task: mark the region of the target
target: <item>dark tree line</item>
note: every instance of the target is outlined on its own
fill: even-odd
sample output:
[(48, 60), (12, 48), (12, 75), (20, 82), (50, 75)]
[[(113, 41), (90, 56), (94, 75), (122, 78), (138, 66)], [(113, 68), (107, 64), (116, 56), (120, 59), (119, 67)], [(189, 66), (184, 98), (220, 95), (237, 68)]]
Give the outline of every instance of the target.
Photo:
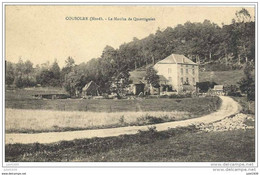
[(65, 67), (61, 69), (56, 61), (52, 64), (47, 63), (33, 68), (31, 61), (22, 62), (21, 60), (16, 64), (6, 62), (6, 85), (14, 84), (18, 87), (24, 87), (39, 84), (43, 86), (63, 86), (70, 94), (74, 94), (81, 90), (84, 85), (91, 80), (96, 82), (104, 93), (109, 89), (112, 79), (120, 73), (124, 73), (142, 67), (151, 65), (173, 53), (182, 54), (203, 66), (204, 64), (215, 63), (221, 65), (220, 68), (226, 67), (227, 69), (234, 68), (241, 68), (243, 64), (250, 62), (254, 62), (255, 54), (255, 22), (251, 21), (251, 16), (245, 8), (235, 13), (236, 17), (232, 20), (232, 24), (220, 26), (208, 20), (201, 23), (195, 23), (187, 22), (182, 25), (180, 24), (173, 28), (169, 27), (164, 30), (159, 29), (154, 33), (142, 39), (133, 38), (131, 42), (122, 44), (118, 49), (108, 46), (105, 47), (102, 54), (99, 58), (94, 58), (87, 62), (76, 65), (72, 57), (67, 58)]

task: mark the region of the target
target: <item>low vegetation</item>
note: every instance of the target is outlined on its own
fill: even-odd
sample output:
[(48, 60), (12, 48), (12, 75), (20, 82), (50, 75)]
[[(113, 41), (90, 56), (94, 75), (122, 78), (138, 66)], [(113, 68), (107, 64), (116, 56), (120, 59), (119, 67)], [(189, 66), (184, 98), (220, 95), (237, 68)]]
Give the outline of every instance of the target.
[(47, 132), (53, 132), (68, 131), (88, 129), (93, 129), (110, 128), (127, 126), (152, 124), (165, 122), (172, 121), (183, 120), (196, 117), (197, 116), (187, 112), (149, 112), (123, 112), (107, 113), (103, 112), (99, 113), (95, 112), (80, 112), (56, 111), (38, 110), (34, 110), (6, 109), (6, 124), (5, 128), (7, 133), (24, 133)]
[(199, 115), (207, 113), (208, 109), (214, 110), (215, 108), (214, 104), (216, 104), (219, 98), (191, 98), (177, 99), (158, 98), (154, 98), (124, 99), (119, 100), (103, 99), (59, 99), (51, 100), (35, 99), (29, 94), (33, 94), (33, 92), (21, 89), (22, 90), (10, 91), (6, 91), (5, 104), (5, 108), (24, 109), (31, 109), (67, 111), (80, 111), (103, 112), (111, 112), (134, 111), (136, 112), (141, 111), (182, 111), (194, 113)]
[[(171, 121), (183, 120), (198, 117), (215, 111), (220, 107), (221, 101), (218, 97), (209, 97), (205, 98), (196, 98), (174, 99), (156, 99), (124, 100), (76, 100), (32, 100), (25, 100), (20, 104), (35, 110), (17, 109), (6, 108), (6, 133), (21, 132), (25, 133), (32, 132), (40, 132), (61, 131), (76, 130), (89, 129), (108, 128), (125, 126), (153, 124)], [(48, 110), (43, 110), (42, 106), (44, 102), (44, 108), (50, 107), (52, 109), (54, 107), (58, 107), (62, 104), (65, 104), (72, 111), (57, 111)], [(87, 103), (88, 111), (83, 111)], [(19, 101), (20, 100), (16, 101), (16, 107)], [(15, 104), (15, 100), (10, 102)], [(38, 106), (40, 110), (36, 109)]]
[(243, 70), (231, 70), (229, 71), (210, 71), (200, 72), (199, 74), (199, 78), (200, 82), (211, 81), (221, 85), (238, 85), (238, 82), (243, 78), (244, 74)]
[[(106, 46), (98, 58), (86, 58), (87, 62), (76, 64), (73, 58), (68, 55), (63, 68), (59, 66), (57, 60), (52, 63), (47, 62), (40, 65), (34, 66), (30, 60), (24, 61), (20, 58), (18, 63), (14, 63), (6, 61), (5, 65), (6, 75), (5, 81), (6, 85), (20, 87), (30, 87), (39, 85), (44, 86), (53, 86), (65, 88), (69, 94), (73, 96), (85, 86), (88, 82), (93, 81), (99, 85), (101, 92), (110, 93), (109, 90), (113, 77), (117, 76), (122, 72), (126, 73), (141, 67), (158, 62), (173, 53), (185, 55), (195, 62), (199, 62), (203, 65), (208, 65), (206, 70), (211, 70), (215, 71), (241, 68), (243, 64), (254, 61), (255, 57), (255, 23), (253, 17), (244, 7), (234, 14), (234, 18), (231, 24), (220, 26), (213, 22), (208, 20), (201, 22), (190, 22), (188, 21), (183, 24), (179, 24), (176, 26), (168, 26), (163, 30), (159, 29), (145, 38), (139, 38), (134, 37), (133, 40), (127, 43), (123, 43), (116, 49), (110, 46)], [(228, 79), (224, 84), (229, 82)], [(228, 64), (232, 66), (224, 66)]]
[(251, 101), (247, 100), (247, 97), (243, 96), (245, 97), (232, 97), (234, 100), (238, 102), (241, 106), (242, 107), (241, 112), (245, 114), (255, 114), (255, 101)]
[(65, 162), (69, 161), (92, 162), (144, 162), (148, 161), (157, 162), (238, 162), (255, 162), (255, 141), (254, 130), (236, 130), (224, 132), (213, 132), (209, 133), (198, 131), (195, 127), (191, 126), (191, 127), (171, 129), (163, 132), (157, 132), (155, 128), (151, 128), (147, 131), (141, 131), (135, 135), (122, 135), (118, 137), (97, 138), (69, 141), (63, 141), (46, 145), (37, 143), (31, 144), (9, 144), (5, 146), (5, 161), (18, 162)]

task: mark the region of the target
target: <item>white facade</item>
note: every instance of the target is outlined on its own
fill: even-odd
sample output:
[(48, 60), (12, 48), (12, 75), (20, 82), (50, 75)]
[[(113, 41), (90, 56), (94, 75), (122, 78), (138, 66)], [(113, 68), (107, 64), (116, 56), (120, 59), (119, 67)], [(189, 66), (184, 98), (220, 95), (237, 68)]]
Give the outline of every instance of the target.
[(162, 75), (168, 80), (168, 84), (172, 86), (177, 92), (181, 92), (187, 88), (190, 90), (195, 90), (196, 82), (199, 82), (199, 72), (198, 65), (182, 55), (173, 54), (162, 60), (160, 61), (154, 65), (154, 69), (158, 72), (157, 75)]

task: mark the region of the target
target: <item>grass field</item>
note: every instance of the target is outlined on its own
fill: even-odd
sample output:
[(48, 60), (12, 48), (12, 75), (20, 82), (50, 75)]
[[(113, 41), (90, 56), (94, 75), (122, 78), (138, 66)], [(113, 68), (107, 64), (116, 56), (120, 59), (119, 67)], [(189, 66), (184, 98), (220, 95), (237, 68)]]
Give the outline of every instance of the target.
[(231, 97), (240, 104), (242, 108), (241, 112), (247, 114), (255, 114), (255, 101), (248, 101), (246, 96), (242, 97)]
[[(22, 109), (17, 109), (7, 108), (6, 111), (6, 126), (5, 124), (6, 133), (29, 133), (40, 132), (63, 131), (88, 129), (107, 128), (118, 127), (122, 126), (143, 125), (173, 121), (183, 120), (198, 117), (215, 111), (221, 106), (221, 100), (217, 97), (208, 97), (204, 98), (191, 98), (175, 100), (176, 99), (152, 99), (130, 100), (82, 100), (74, 99), (68, 100), (69, 106), (65, 100), (37, 100), (32, 104), (30, 99), (19, 102), (23, 105), (34, 110)], [(55, 110), (42, 110), (45, 108), (58, 106), (61, 103), (65, 103), (71, 111), (57, 111), (58, 108), (51, 108)], [(79, 107), (83, 107), (88, 104), (90, 111), (83, 111)], [(18, 101), (12, 101), (12, 103), (17, 105)], [(110, 108), (112, 108), (115, 112), (109, 112)], [(34, 109), (39, 106), (40, 109)], [(79, 111), (74, 110), (79, 109)]]
[(208, 108), (212, 103), (212, 98), (196, 98), (174, 99), (159, 98), (139, 99), (135, 99), (131, 100), (125, 99), (118, 100), (104, 99), (59, 99), (51, 100), (33, 99), (31, 95), (35, 92), (23, 90), (17, 90), (15, 91), (6, 91), (5, 106), (6, 108), (21, 109), (42, 109), (47, 110), (70, 111), (80, 111), (103, 112), (111, 112), (134, 111), (136, 112), (141, 111), (181, 111), (190, 112), (194, 114), (201, 115), (206, 113), (212, 108)]
[(82, 140), (66, 141), (46, 145), (37, 143), (25, 145), (21, 144), (5, 145), (5, 157), (6, 161), (17, 162), (65, 162), (70, 161), (93, 162), (145, 162), (149, 161), (154, 162), (255, 162), (255, 153), (254, 130), (236, 130), (224, 132), (212, 132), (210, 133), (200, 132), (194, 127), (189, 127), (187, 128), (180, 128), (172, 129), (167, 131), (159, 132), (155, 130), (143, 131), (135, 135), (123, 135), (118, 137), (98, 138), (86, 139)]
[(50, 132), (71, 131), (76, 130), (91, 129), (112, 128), (126, 126), (155, 124), (156, 123), (161, 123), (171, 121), (185, 120), (186, 119), (197, 117), (196, 115), (192, 115), (187, 112), (180, 112), (176, 111), (170, 112), (117, 112), (110, 113), (100, 112), (80, 112), (72, 111), (74, 112), (67, 111), (33, 110), (6, 109), (6, 122), (5, 129), (6, 133), (29, 133)]
[(124, 99), (119, 100), (103, 99), (58, 99), (50, 100), (36, 99), (32, 98), (32, 94), (39, 93), (39, 89), (33, 90), (19, 89), (21, 90), (9, 91), (6, 92), (6, 126), (5, 124), (6, 133), (25, 133), (69, 131), (76, 130), (89, 129), (108, 128), (124, 126), (142, 125), (158, 123), (181, 120), (198, 117), (215, 111), (221, 106), (221, 100), (217, 97), (173, 99), (163, 98), (156, 98), (142, 99), (144, 98), (130, 100)]
[(225, 85), (237, 85), (237, 84), (244, 75), (244, 74), (243, 70), (232, 70), (230, 71), (221, 71), (215, 72), (217, 71), (211, 71), (199, 72), (199, 80), (200, 82), (211, 81), (218, 83), (216, 84)]
[[(255, 162), (255, 132), (253, 129), (243, 130), (236, 130), (221, 132), (210, 132), (208, 133), (200, 131), (193, 126), (190, 127), (170, 129), (166, 131), (158, 132), (153, 129), (146, 131), (141, 131), (137, 134), (133, 135), (122, 135), (117, 137), (97, 138), (68, 141), (63, 141), (50, 144), (9, 144), (5, 145), (5, 162), (66, 162), (70, 161), (89, 162)], [(38, 100), (32, 99), (28, 92), (22, 90), (18, 92), (9, 91), (6, 95), (6, 111), (10, 110), (10, 114), (6, 116), (6, 126), (9, 132), (29, 132), (60, 131), (86, 128), (87, 123), (91, 125), (91, 121), (86, 120), (80, 113), (91, 113), (97, 124), (103, 122), (96, 116), (92, 114), (95, 113), (110, 115), (119, 114), (118, 118), (114, 118), (117, 124), (113, 124), (107, 127), (119, 126), (128, 124), (132, 121), (136, 124), (144, 124), (147, 122), (159, 122), (170, 119), (177, 120), (184, 116), (194, 117), (206, 114), (212, 112), (218, 108), (220, 104), (219, 98), (203, 98), (165, 99), (161, 98), (157, 99), (115, 100), (80, 100), (76, 99), (60, 100)], [(105, 125), (114, 119), (110, 117), (105, 118), (109, 121), (104, 120)], [(175, 118), (165, 117), (166, 112), (171, 113)], [(138, 114), (146, 114), (148, 110), (152, 115), (138, 116)], [(254, 126), (252, 123), (246, 122), (249, 126)], [(130, 112), (133, 116), (126, 117)], [(148, 119), (154, 115), (158, 117)], [(160, 114), (162, 119), (158, 121)], [(68, 126), (74, 126), (74, 128), (68, 128)], [(55, 113), (54, 118), (50, 115)], [(48, 112), (43, 111), (47, 108)], [(81, 112), (72, 112), (74, 111), (83, 111)], [(64, 104), (65, 108), (61, 108)], [(48, 126), (47, 130), (44, 126)]]

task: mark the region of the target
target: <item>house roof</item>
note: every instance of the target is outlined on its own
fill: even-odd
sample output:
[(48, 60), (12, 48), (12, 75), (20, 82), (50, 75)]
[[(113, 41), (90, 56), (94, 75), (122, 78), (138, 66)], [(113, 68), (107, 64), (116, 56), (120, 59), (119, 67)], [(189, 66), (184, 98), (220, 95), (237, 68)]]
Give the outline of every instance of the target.
[(146, 71), (142, 70), (135, 70), (131, 72), (129, 72), (130, 76), (129, 78), (132, 82), (132, 84), (143, 84), (144, 82), (144, 78), (146, 74)]
[[(129, 78), (132, 82), (132, 84), (145, 84), (145, 82), (144, 78), (146, 74), (146, 71), (142, 70), (135, 70), (131, 72), (128, 73), (130, 73), (130, 77)], [(168, 81), (163, 75), (159, 75), (159, 81)]]
[(196, 65), (196, 63), (195, 63), (183, 55), (177, 54), (172, 54), (170, 55), (164, 59), (156, 63), (157, 64), (191, 64)]
[(215, 85), (214, 88), (214, 90), (223, 90), (224, 86), (222, 85)]
[(83, 91), (87, 91), (90, 86), (93, 85), (97, 87), (99, 87), (95, 82), (91, 81), (85, 85), (82, 89)]

